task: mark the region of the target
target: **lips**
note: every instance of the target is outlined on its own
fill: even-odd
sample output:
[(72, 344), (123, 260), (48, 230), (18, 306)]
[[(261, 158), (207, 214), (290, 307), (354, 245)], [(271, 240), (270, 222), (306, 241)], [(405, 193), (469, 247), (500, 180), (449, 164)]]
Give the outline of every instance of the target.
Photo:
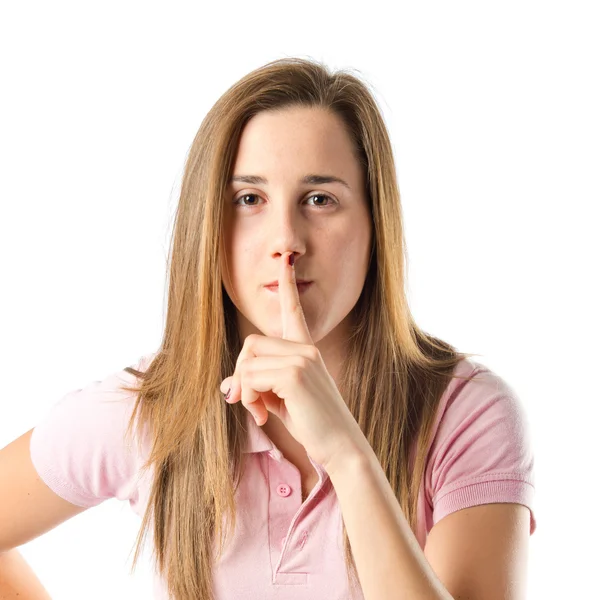
[[(264, 283), (264, 287), (278, 287), (279, 284), (278, 281), (272, 281), (272, 282), (265, 284)], [(296, 279), (296, 284), (301, 284), (312, 283), (310, 280)]]
[[(306, 282), (297, 282), (297, 289), (299, 293), (303, 293), (311, 287), (312, 282), (308, 281)], [(271, 292), (278, 293), (279, 289), (278, 283), (273, 285), (264, 285), (265, 289)]]

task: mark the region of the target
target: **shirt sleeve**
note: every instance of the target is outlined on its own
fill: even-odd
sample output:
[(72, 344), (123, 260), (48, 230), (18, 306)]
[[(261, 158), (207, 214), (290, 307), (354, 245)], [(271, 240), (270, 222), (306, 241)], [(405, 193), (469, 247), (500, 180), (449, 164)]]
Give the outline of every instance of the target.
[(515, 391), (501, 378), (486, 367), (480, 365), (474, 370), (474, 381), (460, 381), (450, 396), (432, 445), (427, 471), (428, 494), (433, 508), (433, 524), (452, 512), (477, 505), (492, 503), (519, 503), (530, 509), (530, 535), (534, 533), (536, 524), (533, 508), (534, 488), (534, 459), (530, 426), (524, 406)]
[[(86, 508), (95, 506), (110, 498), (122, 500), (130, 499), (136, 488), (136, 477), (142, 464), (137, 449), (137, 443), (126, 442), (124, 436), (135, 401), (135, 394), (119, 389), (123, 385), (135, 385), (137, 381), (134, 375), (122, 370), (108, 376), (102, 380), (91, 382), (83, 388), (70, 391), (57, 401), (34, 428), (30, 442), (31, 459), (36, 470), (43, 481), (57, 494), (71, 503)], [(133, 368), (139, 368), (143, 358)]]

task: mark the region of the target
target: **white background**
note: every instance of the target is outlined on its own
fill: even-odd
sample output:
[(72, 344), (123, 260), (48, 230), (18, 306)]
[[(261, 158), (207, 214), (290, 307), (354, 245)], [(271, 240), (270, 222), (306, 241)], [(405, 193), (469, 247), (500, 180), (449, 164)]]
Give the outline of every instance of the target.
[[(24, 2), (3, 4), (0, 13), (0, 251), (2, 286), (0, 301), (1, 350), (0, 448), (31, 428), (61, 396), (137, 361), (161, 342), (168, 242), (185, 157), (203, 117), (222, 93), (246, 73), (277, 57), (294, 56), (323, 60), (330, 68), (355, 68), (374, 87), (393, 141), (408, 242), (410, 303), (419, 326), (484, 362), (514, 387), (528, 411), (534, 443), (538, 531), (530, 539), (529, 599), (588, 598), (597, 593), (600, 488), (598, 478), (598, 227), (600, 145), (599, 90), (600, 23), (595, 2), (348, 2), (158, 3), (156, 2)], [(127, 504), (111, 499), (20, 548), (55, 599), (151, 598), (151, 581), (146, 560), (131, 577), (129, 553), (140, 522)]]

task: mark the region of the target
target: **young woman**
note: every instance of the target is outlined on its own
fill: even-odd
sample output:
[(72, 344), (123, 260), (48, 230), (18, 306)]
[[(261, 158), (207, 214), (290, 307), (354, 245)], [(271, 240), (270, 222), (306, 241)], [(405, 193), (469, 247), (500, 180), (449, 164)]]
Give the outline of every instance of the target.
[(161, 347), (133, 366), (66, 395), (31, 433), (31, 458), (36, 471), (54, 493), (77, 507), (92, 507), (111, 497), (127, 500), (142, 520), (134, 561), (149, 530), (156, 559), (156, 597), (176, 599), (327, 599), (456, 598), (515, 599), (524, 597), (528, 540), (536, 526), (533, 514), (533, 456), (526, 414), (518, 397), (504, 380), (449, 344), (421, 330), (412, 318), (405, 292), (405, 237), (391, 143), (381, 113), (367, 85), (349, 72), (330, 73), (321, 63), (285, 58), (268, 64), (237, 81), (213, 106), (196, 135), (187, 161), (173, 234), (167, 317)]

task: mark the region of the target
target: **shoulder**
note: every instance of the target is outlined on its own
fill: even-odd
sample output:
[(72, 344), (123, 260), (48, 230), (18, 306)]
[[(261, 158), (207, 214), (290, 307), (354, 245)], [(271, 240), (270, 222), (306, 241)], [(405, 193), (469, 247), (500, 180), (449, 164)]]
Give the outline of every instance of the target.
[(519, 395), (508, 381), (483, 364), (471, 359), (464, 359), (457, 367), (454, 373), (457, 377), (452, 379), (441, 399), (437, 417), (437, 432), (436, 436), (437, 446), (449, 437), (466, 434), (470, 437), (478, 437), (493, 424), (501, 420), (502, 428), (494, 428), (493, 433), (500, 435), (509, 435), (513, 433), (520, 435), (528, 435), (529, 424), (526, 409)]
[[(136, 394), (122, 388), (137, 385), (137, 378), (125, 369), (119, 369), (82, 387), (67, 392), (53, 404), (39, 420), (32, 433), (30, 447), (32, 462), (43, 480), (58, 494), (72, 503), (87, 507), (94, 506), (108, 498), (129, 499), (135, 489), (134, 478), (142, 463), (142, 458), (137, 445), (124, 437), (136, 400)], [(151, 355), (144, 355), (132, 367), (144, 371)]]
[[(453, 379), (446, 389), (440, 402), (435, 431), (429, 451), (426, 475), (426, 491), (431, 504), (434, 508), (434, 523), (450, 512), (473, 505), (495, 502), (516, 502), (531, 506), (534, 492), (534, 459), (530, 425), (525, 407), (515, 389), (502, 377), (484, 365), (471, 359), (465, 359), (456, 367), (455, 374), (471, 380)], [(532, 518), (532, 531), (536, 523)]]

